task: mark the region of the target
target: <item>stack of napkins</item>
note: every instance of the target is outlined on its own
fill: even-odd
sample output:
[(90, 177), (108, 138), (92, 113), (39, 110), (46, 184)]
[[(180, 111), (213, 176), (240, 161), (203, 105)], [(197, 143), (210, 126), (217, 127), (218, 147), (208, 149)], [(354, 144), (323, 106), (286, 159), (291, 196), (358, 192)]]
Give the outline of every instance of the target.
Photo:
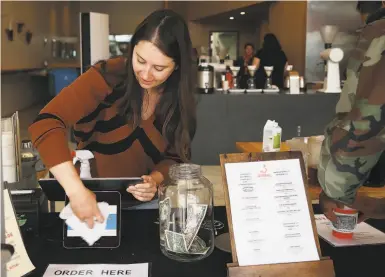
[(94, 221), (94, 226), (91, 230), (86, 223), (81, 221), (73, 212), (69, 204), (66, 206), (64, 208), (59, 215), (61, 219), (65, 220), (65, 223), (70, 227), (81, 237), (86, 241), (89, 246), (91, 246), (102, 237), (105, 230), (106, 229), (107, 219), (109, 215), (109, 204), (105, 202), (99, 202), (98, 206), (102, 214), (104, 219), (103, 223), (98, 222)]

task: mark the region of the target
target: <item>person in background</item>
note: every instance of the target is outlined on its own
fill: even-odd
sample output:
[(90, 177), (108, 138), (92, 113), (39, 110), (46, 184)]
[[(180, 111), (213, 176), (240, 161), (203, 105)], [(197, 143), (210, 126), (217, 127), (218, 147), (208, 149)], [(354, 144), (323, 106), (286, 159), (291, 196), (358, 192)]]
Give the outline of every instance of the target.
[(358, 1), (357, 8), (366, 24), (361, 31), (358, 43), (348, 62), (347, 78), (337, 106), (337, 114), (334, 120), (326, 127), (324, 140), (321, 150), (318, 171), (318, 177), (322, 190), (320, 197), (320, 205), (326, 217), (334, 222), (335, 218), (333, 210), (338, 207), (348, 206), (360, 212), (360, 221), (366, 218), (385, 218), (385, 199), (357, 195), (358, 190), (362, 185), (373, 186), (384, 186), (385, 179), (385, 73), (385, 4), (380, 2)]
[(284, 73), (286, 68), (287, 62), (287, 58), (278, 40), (274, 34), (269, 33), (264, 36), (263, 47), (257, 52), (256, 57), (256, 64), (258, 68), (255, 75), (257, 88), (264, 88), (267, 75), (266, 74), (264, 68), (266, 66), (273, 66), (274, 68), (272, 75), (272, 84), (279, 88), (283, 88), (284, 82)]
[(84, 186), (72, 162), (71, 152), (68, 146), (66, 130), (73, 126), (78, 148), (91, 151), (95, 157), (92, 166), (93, 177), (142, 177), (144, 182), (135, 186), (130, 186), (128, 192), (141, 201), (149, 201), (154, 198), (158, 185), (167, 177), (169, 168), (172, 164), (189, 161), (191, 155), (190, 146), (196, 130), (196, 104), (194, 96), (194, 85), (190, 77), (192, 68), (192, 45), (187, 24), (181, 16), (170, 10), (160, 10), (152, 13), (137, 27), (131, 41), (131, 47), (128, 58), (120, 57), (98, 62), (84, 73), (69, 86), (61, 91), (40, 113), (29, 129), (34, 145), (40, 153), (44, 163), (63, 187), (70, 200), (70, 204), (75, 215), (92, 227), (95, 219), (103, 222), (94, 194)]
[(250, 65), (257, 65), (257, 60), (254, 55), (255, 53), (254, 45), (251, 43), (246, 43), (244, 46), (244, 55), (239, 57), (236, 61), (234, 66), (238, 66), (241, 68), (240, 69), (237, 76), (240, 89), (241, 88), (245, 90), (248, 86), (247, 82), (249, 78), (248, 67)]

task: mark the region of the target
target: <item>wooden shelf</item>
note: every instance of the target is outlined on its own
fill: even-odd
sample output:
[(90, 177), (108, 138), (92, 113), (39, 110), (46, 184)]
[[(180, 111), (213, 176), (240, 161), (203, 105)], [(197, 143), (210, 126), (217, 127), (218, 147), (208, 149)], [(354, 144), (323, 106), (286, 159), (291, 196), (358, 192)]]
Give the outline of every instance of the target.
[(49, 64), (47, 68), (43, 67), (37, 68), (22, 68), (2, 67), (1, 69), (1, 73), (4, 74), (24, 73), (46, 69), (67, 68), (80, 68), (80, 62), (78, 61), (70, 61), (66, 62), (64, 61), (62, 62), (54, 62)]

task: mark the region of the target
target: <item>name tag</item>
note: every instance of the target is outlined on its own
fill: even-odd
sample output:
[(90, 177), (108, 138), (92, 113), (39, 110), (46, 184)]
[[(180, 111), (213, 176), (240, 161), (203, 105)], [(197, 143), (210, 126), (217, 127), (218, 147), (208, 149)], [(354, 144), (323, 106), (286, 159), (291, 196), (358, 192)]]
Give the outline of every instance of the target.
[(97, 277), (102, 276), (121, 276), (144, 277), (149, 277), (149, 267), (148, 263), (143, 263), (139, 264), (52, 264), (48, 266), (46, 271), (43, 277), (68, 276), (93, 276)]

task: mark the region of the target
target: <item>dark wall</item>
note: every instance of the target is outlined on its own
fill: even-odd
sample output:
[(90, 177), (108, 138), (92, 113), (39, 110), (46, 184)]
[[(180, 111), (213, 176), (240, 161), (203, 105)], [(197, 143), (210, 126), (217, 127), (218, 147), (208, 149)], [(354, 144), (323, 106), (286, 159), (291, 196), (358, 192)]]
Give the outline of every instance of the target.
[(214, 94), (210, 95), (200, 95), (197, 114), (197, 130), (192, 147), (192, 162), (203, 165), (219, 165), (219, 154), (226, 153), (239, 152), (235, 146), (235, 142), (262, 141), (263, 133), (263, 127), (268, 119), (277, 121), (282, 128), (282, 141), (287, 140), (297, 136), (297, 126), (301, 126), (301, 136), (322, 135), (325, 125), (331, 120), (335, 113), (335, 107), (340, 94), (314, 94), (292, 95), (229, 95)]
[(38, 103), (46, 103), (49, 96), (48, 92), (49, 86), (48, 77), (40, 76), (32, 76), (31, 74), (24, 72), (14, 72), (10, 73), (1, 73), (1, 116), (4, 117), (12, 115), (14, 112), (23, 110), (32, 106)]

